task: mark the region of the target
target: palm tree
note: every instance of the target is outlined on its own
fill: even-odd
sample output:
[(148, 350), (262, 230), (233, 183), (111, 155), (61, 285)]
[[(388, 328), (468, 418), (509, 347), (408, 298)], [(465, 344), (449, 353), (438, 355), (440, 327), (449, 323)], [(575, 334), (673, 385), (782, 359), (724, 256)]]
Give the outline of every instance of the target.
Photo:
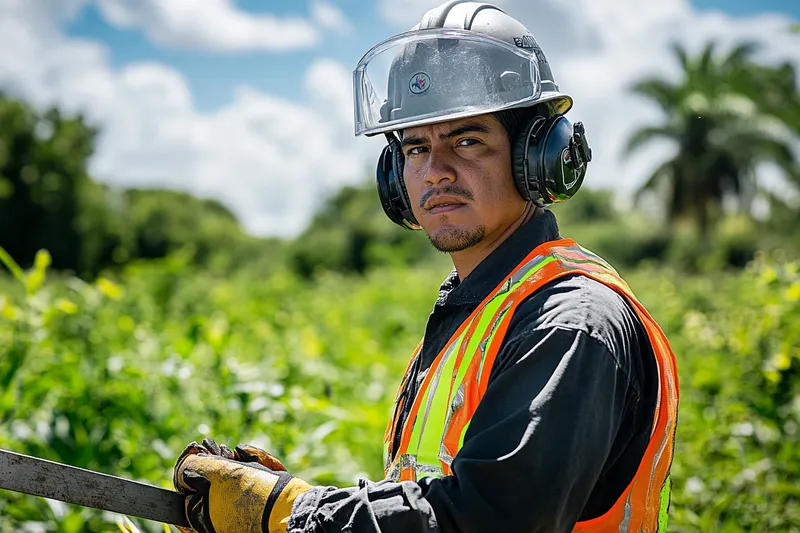
[[(800, 175), (792, 146), (793, 139), (785, 113), (789, 102), (799, 103), (794, 69), (789, 64), (776, 68), (757, 64), (751, 59), (756, 47), (751, 44), (740, 44), (719, 60), (715, 56), (715, 45), (712, 41), (697, 57), (690, 57), (680, 44), (673, 44), (673, 50), (683, 69), (683, 79), (676, 83), (656, 78), (640, 81), (631, 88), (634, 93), (654, 101), (663, 109), (666, 119), (662, 124), (644, 127), (633, 133), (626, 144), (624, 155), (628, 156), (653, 140), (666, 138), (677, 146), (675, 157), (660, 164), (636, 192), (637, 202), (647, 191), (666, 194), (667, 215), (670, 224), (681, 218), (693, 219), (704, 239), (726, 200), (734, 200), (740, 212), (749, 212), (752, 200), (757, 192), (756, 167), (763, 162), (775, 163), (794, 180)], [(792, 112), (800, 111), (799, 104)]]

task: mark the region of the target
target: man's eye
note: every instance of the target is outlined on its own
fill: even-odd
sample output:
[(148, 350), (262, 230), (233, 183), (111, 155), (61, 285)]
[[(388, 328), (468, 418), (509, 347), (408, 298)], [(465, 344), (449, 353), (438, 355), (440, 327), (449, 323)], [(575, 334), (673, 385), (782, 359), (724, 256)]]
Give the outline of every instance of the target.
[(467, 139), (463, 139), (459, 141), (458, 141), (457, 145), (460, 146), (472, 146), (479, 143), (477, 142), (480, 142), (476, 139), (468, 138)]
[(417, 155), (422, 154), (425, 149), (425, 148), (421, 146), (416, 146), (418, 147), (413, 147), (408, 149), (405, 154), (406, 156)]

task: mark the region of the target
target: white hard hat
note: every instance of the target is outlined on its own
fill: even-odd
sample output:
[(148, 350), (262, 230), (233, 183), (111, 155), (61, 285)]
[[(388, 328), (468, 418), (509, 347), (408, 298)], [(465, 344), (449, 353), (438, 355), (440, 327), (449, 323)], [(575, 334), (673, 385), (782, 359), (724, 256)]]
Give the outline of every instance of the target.
[(409, 31), (392, 37), (378, 44), (365, 54), (354, 71), (355, 134), (368, 136), (396, 130), (514, 108), (526, 107), (549, 102), (556, 113), (565, 114), (572, 106), (572, 98), (559, 90), (546, 57), (530, 32), (519, 22), (492, 4), (460, 0), (452, 0), (427, 12), (419, 23)]

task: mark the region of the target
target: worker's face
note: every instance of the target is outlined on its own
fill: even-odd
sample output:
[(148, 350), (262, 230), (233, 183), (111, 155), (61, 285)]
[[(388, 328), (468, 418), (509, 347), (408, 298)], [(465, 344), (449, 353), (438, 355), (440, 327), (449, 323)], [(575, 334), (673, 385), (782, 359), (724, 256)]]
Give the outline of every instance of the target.
[(503, 126), (491, 114), (408, 129), (402, 134), (402, 150), (405, 156), (404, 178), (414, 215), (437, 249), (444, 252), (455, 252), (467, 249), (487, 239), (492, 239), (507, 229), (523, 212), (526, 204), (517, 191), (512, 176), (509, 139)]

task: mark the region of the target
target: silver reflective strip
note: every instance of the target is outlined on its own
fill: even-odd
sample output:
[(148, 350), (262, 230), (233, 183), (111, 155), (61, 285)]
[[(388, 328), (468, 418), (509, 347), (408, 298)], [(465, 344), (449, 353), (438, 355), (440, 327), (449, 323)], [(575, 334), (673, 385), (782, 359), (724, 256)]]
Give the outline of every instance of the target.
[(444, 430), (442, 435), (442, 439), (444, 438), (444, 434), (446, 433), (449, 426), (454, 413), (462, 407), (465, 399), (465, 388), (464, 383), (461, 383), (457, 389), (454, 397), (448, 410), (444, 425)]
[(629, 530), (632, 511), (630, 499), (633, 491), (630, 491), (627, 496), (625, 505), (624, 510), (624, 514), (623, 519), (620, 524), (618, 528), (618, 533), (628, 533)]
[(388, 472), (385, 479), (392, 481), (399, 481), (400, 477), (400, 469), (398, 464), (394, 464), (390, 470)]
[(545, 259), (546, 256), (537, 255), (529, 261), (509, 278), (510, 283), (511, 287), (515, 285), (523, 278), (534, 268)]
[(479, 345), (481, 348), (481, 362), (476, 377), (477, 383), (480, 383), (485, 361), (485, 349), (489, 340), (493, 337), (495, 330), (509, 309), (511, 304), (506, 302), (504, 308), (497, 313), (495, 319), (488, 330), (488, 335), (486, 335), (486, 339)]
[(501, 295), (508, 292), (511, 288), (512, 284), (512, 282), (511, 278), (507, 278), (503, 285), (500, 288), (497, 292), (494, 297)]
[(440, 443), (439, 459), (449, 466), (452, 464), (453, 457), (448, 454), (445, 448), (443, 441), (449, 427), (452, 418), (455, 412), (459, 410), (463, 406), (465, 399), (465, 384), (462, 382), (459, 386), (455, 394), (454, 398), (448, 411), (448, 414), (445, 422), (444, 429)]
[(440, 445), (440, 449), (439, 453), (438, 458), (449, 467), (451, 466), (454, 458), (450, 456), (445, 447), (443, 441)]
[(476, 377), (477, 383), (481, 383), (480, 382), (483, 366), (483, 362), (485, 359), (485, 354), (488, 343), (490, 336), (488, 336), (478, 344), (478, 348), (480, 353), (481, 361)]
[(400, 457), (399, 462), (401, 470), (408, 468), (416, 469), (417, 465), (417, 456), (413, 454), (405, 454)]
[(459, 386), (456, 392), (455, 396), (451, 405), (451, 412), (453, 413), (462, 407), (465, 400), (465, 386), (463, 381)]
[(414, 482), (421, 476), (427, 475), (438, 476), (443, 476), (444, 474), (441, 468), (437, 466), (422, 463), (418, 463), (418, 457), (414, 454), (404, 454), (399, 457), (397, 461), (388, 472), (385, 479), (396, 482), (400, 480), (402, 471), (408, 469), (414, 471)]
[(424, 475), (431, 475), (442, 476), (444, 475), (442, 469), (437, 466), (434, 466), (426, 464), (417, 464), (415, 471), (418, 475), (415, 477), (424, 477)]
[[(673, 420), (669, 408), (666, 409), (667, 419), (666, 426), (667, 430), (665, 433), (658, 450), (654, 457), (651, 469), (651, 473), (648, 486), (647, 498), (646, 501), (649, 502), (654, 482), (655, 470), (660, 460), (664, 450), (670, 438), (670, 433), (669, 428), (673, 427)], [(666, 377), (668, 393), (668, 397), (671, 397), (674, 386), (671, 373), (666, 372)], [(659, 397), (661, 397), (660, 390), (659, 392)]]

